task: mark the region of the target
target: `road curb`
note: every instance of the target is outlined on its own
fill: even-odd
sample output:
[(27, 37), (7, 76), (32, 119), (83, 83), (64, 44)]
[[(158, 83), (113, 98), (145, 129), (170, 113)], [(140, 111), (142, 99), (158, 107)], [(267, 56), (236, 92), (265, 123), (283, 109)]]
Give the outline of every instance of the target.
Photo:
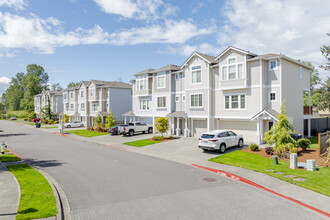
[[(19, 158), (27, 164), (43, 175), (48, 182), (52, 188), (56, 199), (56, 204), (58, 212), (56, 218), (56, 219), (61, 220), (71, 220), (70, 209), (68, 201), (63, 189), (61, 187), (54, 178), (52, 178), (49, 174), (42, 170), (29, 163), (25, 162), (24, 159), (17, 155), (12, 151), (10, 149), (6, 149), (14, 155)], [(19, 188), (19, 185), (16, 179), (15, 177), (15, 179)], [(20, 194), (19, 195), (19, 201), (17, 202), (20, 202)], [(20, 193), (20, 189), (19, 192)]]
[(193, 166), (210, 171), (221, 175), (238, 181), (242, 182), (255, 187), (263, 190), (281, 197), (304, 207), (310, 209), (323, 215), (329, 218), (330, 218), (330, 214), (318, 209), (301, 202), (292, 198), (276, 192), (260, 185), (242, 177), (229, 173), (224, 171), (211, 168), (202, 166), (195, 164), (190, 164)]

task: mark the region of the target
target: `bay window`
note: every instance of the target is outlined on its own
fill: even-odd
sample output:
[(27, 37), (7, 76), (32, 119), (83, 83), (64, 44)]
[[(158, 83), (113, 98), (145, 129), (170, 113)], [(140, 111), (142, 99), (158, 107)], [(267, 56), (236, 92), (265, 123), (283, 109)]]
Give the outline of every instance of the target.
[(138, 76), (136, 80), (136, 90), (145, 90), (147, 89), (148, 81), (147, 82), (148, 78), (147, 75), (141, 75), (143, 76)]
[(236, 57), (232, 58), (227, 58), (227, 64), (221, 66), (222, 77), (221, 78), (222, 81), (227, 80), (241, 79), (244, 78), (245, 74), (244, 67), (243, 63), (238, 63), (236, 59)]

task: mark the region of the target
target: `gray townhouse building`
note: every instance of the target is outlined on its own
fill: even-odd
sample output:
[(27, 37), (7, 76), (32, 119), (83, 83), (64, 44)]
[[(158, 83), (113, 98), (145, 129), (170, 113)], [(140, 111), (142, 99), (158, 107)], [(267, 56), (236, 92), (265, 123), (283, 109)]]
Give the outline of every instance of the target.
[(39, 94), (34, 96), (34, 112), (39, 115), (42, 113), (42, 109), (47, 105), (48, 105), (48, 96), (50, 101), (51, 111), (55, 114), (59, 114), (63, 112), (63, 95), (62, 91), (55, 91), (49, 90), (45, 90), (41, 93)]
[(310, 136), (311, 125), (310, 119), (312, 118), (311, 107), (303, 106), (303, 95), (306, 91), (310, 97), (310, 81), (309, 74), (312, 68), (282, 54), (266, 54), (258, 55), (251, 52), (230, 46), (216, 57), (196, 52), (192, 53), (190, 57), (180, 66), (170, 65), (157, 69), (147, 69), (134, 75), (133, 83), (132, 110), (122, 115), (127, 119), (143, 121), (147, 123), (154, 124), (155, 119), (159, 117), (165, 117), (169, 118), (170, 128), (168, 132), (172, 135), (181, 135), (189, 137), (197, 137), (208, 130), (221, 129), (227, 129), (242, 134), (247, 142), (263, 143), (263, 135), (276, 123), (282, 101), (286, 101), (286, 111), (297, 132), (304, 134), (303, 120), (308, 118), (308, 135)]

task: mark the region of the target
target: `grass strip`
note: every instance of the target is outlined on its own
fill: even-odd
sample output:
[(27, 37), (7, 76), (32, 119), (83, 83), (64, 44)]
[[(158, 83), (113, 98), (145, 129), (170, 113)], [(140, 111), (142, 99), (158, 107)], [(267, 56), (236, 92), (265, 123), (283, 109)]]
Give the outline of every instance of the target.
[(316, 136), (314, 136), (310, 138), (311, 143), (310, 148), (313, 149), (318, 149), (319, 148), (318, 143), (318, 137)]
[(98, 132), (86, 130), (81, 129), (83, 130), (65, 130), (66, 133), (69, 133), (85, 137), (92, 137), (106, 135), (109, 133)]
[(53, 126), (49, 127), (42, 127), (43, 129), (47, 129), (58, 128), (58, 126)]
[[(236, 151), (212, 158), (208, 161), (240, 167), (251, 170), (266, 174), (268, 175), (282, 180), (311, 190), (325, 195), (330, 196), (330, 168), (328, 167), (318, 168), (318, 171), (313, 172), (302, 169), (290, 169), (289, 166), (290, 163), (286, 161), (279, 161), (279, 165), (274, 165), (272, 159), (266, 158), (259, 155), (247, 152), (240, 151)], [(303, 182), (293, 181), (294, 177), (295, 178), (300, 178), (298, 177), (307, 179)], [(296, 175), (292, 178), (283, 177), (287, 175)], [(268, 172), (264, 170), (270, 170), (271, 168), (274, 172)], [(283, 174), (275, 174), (275, 172), (279, 172), (283, 172)]]
[[(17, 161), (21, 161), (21, 159), (12, 154), (0, 154), (0, 161), (3, 162), (10, 162)], [(9, 150), (5, 149), (6, 152), (9, 152), (7, 151)]]
[(16, 219), (32, 219), (45, 218), (49, 217), (56, 216), (57, 212), (56, 201), (53, 191), (47, 180), (37, 171), (28, 165), (26, 164), (22, 164), (18, 165), (13, 165), (7, 166), (8, 168), (14, 175), (18, 181), (20, 186), (21, 196), (18, 210), (17, 214)]
[(124, 144), (137, 147), (141, 147), (154, 144), (159, 143), (162, 141), (146, 140), (137, 140), (139, 141), (135, 141), (124, 143)]

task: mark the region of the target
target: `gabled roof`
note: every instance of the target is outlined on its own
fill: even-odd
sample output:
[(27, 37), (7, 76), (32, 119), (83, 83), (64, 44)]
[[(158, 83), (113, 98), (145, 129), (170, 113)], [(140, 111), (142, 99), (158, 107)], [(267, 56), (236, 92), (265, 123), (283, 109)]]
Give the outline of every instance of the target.
[(132, 110), (123, 114), (121, 115), (124, 116), (135, 116), (134, 112)]
[(149, 72), (154, 73), (165, 71), (171, 70), (176, 71), (180, 69), (180, 66), (169, 64), (169, 65), (162, 67), (158, 69), (156, 69), (152, 71)]
[(106, 81), (94, 80), (90, 80), (90, 81), (87, 86), (88, 86), (92, 83), (93, 83), (97, 86), (99, 87), (116, 88), (125, 88), (129, 89), (133, 86), (131, 84), (123, 82), (115, 81)]
[(217, 63), (217, 62), (214, 56), (209, 55), (194, 51), (190, 57), (183, 63), (185, 64), (182, 64), (181, 68), (185, 68), (183, 67), (190, 61), (192, 57), (197, 56), (204, 60), (208, 63), (210, 64)]
[(242, 53), (247, 54), (253, 56), (257, 56), (257, 55), (252, 53), (249, 51), (248, 51), (238, 48), (231, 46), (230, 46), (227, 48), (222, 52), (215, 58), (217, 60), (224, 54), (230, 50), (230, 49), (238, 51)]
[(145, 74), (150, 73), (156, 69), (152, 69), (150, 68), (145, 70), (144, 70), (133, 75), (136, 76)]
[(279, 114), (276, 110), (272, 109), (263, 109), (263, 110), (259, 112), (255, 115), (252, 118), (251, 116), (251, 121), (252, 121), (258, 118), (259, 116), (266, 115), (277, 121), (279, 120), (276, 118)]
[(177, 111), (167, 114), (167, 117), (184, 117), (186, 115), (185, 111)]

